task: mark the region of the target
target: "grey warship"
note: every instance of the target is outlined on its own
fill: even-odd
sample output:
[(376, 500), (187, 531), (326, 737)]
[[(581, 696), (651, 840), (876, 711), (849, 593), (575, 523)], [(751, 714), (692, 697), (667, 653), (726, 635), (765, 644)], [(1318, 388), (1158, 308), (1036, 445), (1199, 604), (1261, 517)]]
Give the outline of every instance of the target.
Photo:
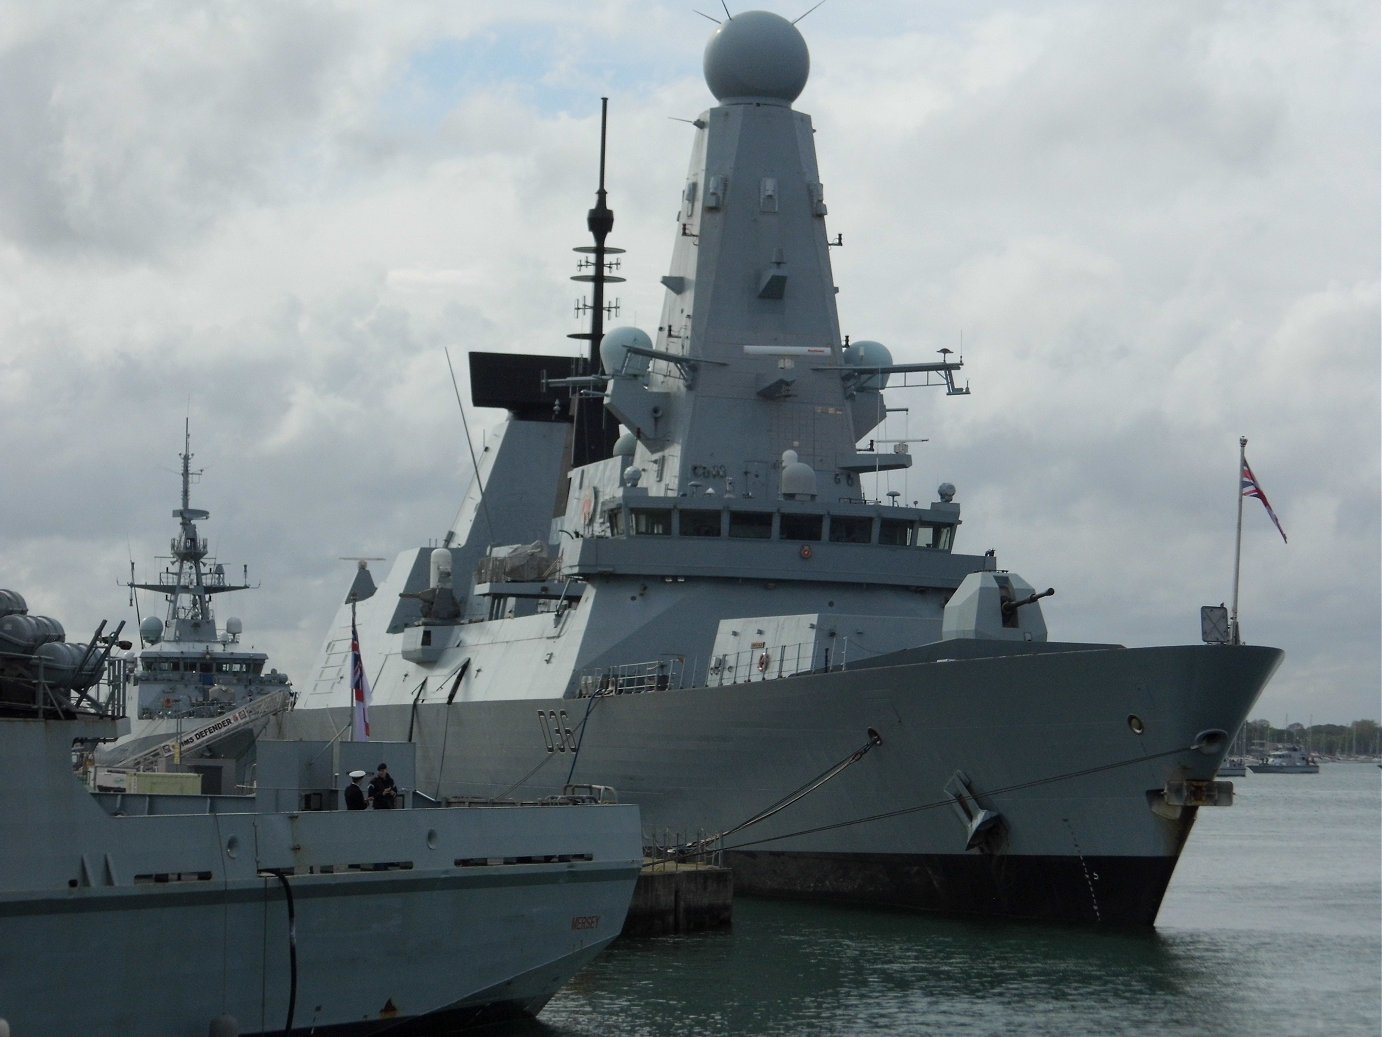
[[(22, 595), (0, 589), (0, 743), (13, 788), (0, 803), (0, 1032), (55, 1037), (102, 1034), (430, 1035), (538, 1012), (557, 990), (620, 932), (642, 859), (636, 807), (568, 800), (551, 804), (442, 804), (415, 791), (411, 746), (370, 743), (257, 742), (259, 786), (251, 796), (92, 792), (72, 766), (116, 733), (128, 692), (129, 660), (114, 656), (120, 630), (73, 644), (55, 619), (30, 615)], [(348, 813), (336, 799), (346, 772), (386, 752), (407, 793), (406, 808)]]
[[(200, 534), (197, 523), (210, 517), (208, 510), (191, 507), (191, 485), (202, 473), (191, 468), (190, 420), (184, 427), (184, 446), (180, 456), (181, 498), (171, 517), (178, 520), (178, 530), (170, 540), (168, 562), (153, 581), (135, 581), (131, 561), (131, 605), (138, 590), (163, 595), (166, 605), (165, 618), (152, 615), (140, 619), (138, 665), (130, 680), (138, 693), (128, 720), (130, 731), (98, 752), (103, 782), (124, 783), (123, 771), (161, 769), (195, 751), (203, 760), (200, 766), (207, 792), (230, 791), (237, 778), (230, 760), (243, 752), (266, 717), (290, 705), (292, 690), (288, 676), (269, 666), (267, 655), (241, 643), (244, 623), (236, 616), (228, 616), (223, 628), (218, 625), (213, 602), (221, 595), (253, 588), (245, 566), (243, 579), (237, 582), (209, 552), (208, 540)], [(212, 744), (225, 756), (210, 758)]]
[[(360, 603), (359, 630), (371, 656), (372, 722), (389, 737), (415, 742), (420, 772), (448, 793), (539, 795), (576, 780), (606, 780), (641, 808), (646, 842), (721, 849), (740, 892), (1007, 918), (1151, 926), (1200, 806), (1229, 805), (1233, 786), (1214, 777), (1231, 739), (1281, 660), (1280, 650), (1233, 643), (1138, 648), (1048, 637), (1039, 590), (989, 554), (959, 554), (960, 505), (949, 482), (929, 505), (874, 499), (871, 479), (910, 466), (908, 446), (868, 441), (886, 413), (883, 393), (930, 385), (959, 397), (962, 359), (944, 351), (937, 362), (895, 363), (886, 346), (841, 335), (812, 120), (793, 108), (810, 71), (806, 42), (792, 22), (752, 11), (723, 21), (704, 50), (705, 79), (717, 103), (697, 117), (658, 328), (602, 328), (613, 216), (607, 205), (603, 165), (582, 277), (596, 288), (588, 357), (469, 354), (473, 404), (509, 411), (497, 435), (488, 440), (453, 524), (431, 544), (402, 551), (373, 599)], [(324, 739), (349, 724), (349, 612), (341, 610), (284, 730)]]

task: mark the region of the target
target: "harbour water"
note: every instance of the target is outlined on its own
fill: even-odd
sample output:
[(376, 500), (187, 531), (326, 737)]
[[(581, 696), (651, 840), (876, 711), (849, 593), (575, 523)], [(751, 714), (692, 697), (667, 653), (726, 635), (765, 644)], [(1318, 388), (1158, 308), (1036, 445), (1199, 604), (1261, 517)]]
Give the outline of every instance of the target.
[(513, 1037), (854, 1034), (1011, 1035), (1129, 1034), (1234, 1037), (1281, 1035), (1378, 1035), (1382, 1026), (1382, 771), (1372, 764), (1324, 764), (1319, 775), (1236, 778), (1237, 802), (1232, 808), (1203, 810), (1162, 908), (1156, 931), (1124, 932), (1067, 927), (986, 923), (748, 899), (737, 901), (733, 931), (618, 942), (553, 999), (539, 1020), (498, 1030)]

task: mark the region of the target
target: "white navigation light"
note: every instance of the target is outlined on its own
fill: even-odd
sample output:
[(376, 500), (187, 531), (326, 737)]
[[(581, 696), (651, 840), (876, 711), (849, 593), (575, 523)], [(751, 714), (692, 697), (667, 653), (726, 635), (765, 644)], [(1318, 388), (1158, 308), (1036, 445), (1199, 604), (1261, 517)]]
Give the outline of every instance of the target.
[(723, 23), (707, 44), (703, 61), (704, 74), (707, 84), (717, 100), (740, 99), (770, 99), (790, 103), (799, 96), (807, 81), (810, 64), (808, 48), (800, 33), (790, 21), (773, 13), (754, 11), (736, 15)]
[(609, 330), (601, 339), (599, 352), (602, 368), (608, 376), (640, 376), (648, 370), (651, 359), (647, 356), (629, 352), (629, 346), (648, 350), (652, 349), (652, 341), (646, 333), (635, 327), (620, 327)]

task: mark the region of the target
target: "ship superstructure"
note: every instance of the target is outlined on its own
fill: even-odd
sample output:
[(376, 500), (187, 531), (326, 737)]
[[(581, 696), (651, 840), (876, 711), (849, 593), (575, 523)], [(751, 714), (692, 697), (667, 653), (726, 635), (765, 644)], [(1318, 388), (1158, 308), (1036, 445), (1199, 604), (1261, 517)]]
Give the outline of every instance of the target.
[(179, 528), (170, 541), (168, 559), (154, 581), (136, 581), (131, 562), (131, 578), (127, 583), (133, 604), (138, 591), (152, 592), (165, 598), (165, 616), (149, 615), (138, 623), (140, 646), (128, 735), (101, 751), (102, 762), (111, 766), (134, 763), (145, 767), (180, 754), (179, 743), (217, 719), (242, 712), (252, 717), (290, 705), (291, 685), (287, 676), (269, 665), (267, 654), (242, 645), (243, 623), (239, 617), (228, 616), (223, 627), (218, 625), (213, 602), (219, 595), (253, 588), (244, 566), (239, 582), (226, 573), (225, 566), (214, 558), (196, 523), (209, 519), (209, 511), (191, 506), (190, 487), (201, 473), (191, 468), (190, 423), (185, 427), (184, 448), (180, 455), (181, 505), (171, 513)]
[[(872, 498), (867, 477), (910, 466), (908, 446), (870, 441), (887, 410), (883, 391), (929, 384), (959, 396), (961, 359), (944, 350), (936, 362), (895, 363), (886, 346), (841, 335), (811, 119), (791, 106), (805, 85), (810, 61), (800, 32), (779, 16), (751, 11), (724, 22), (705, 49), (705, 77), (718, 103), (698, 117), (656, 333), (618, 327), (600, 336), (597, 358), (471, 353), (473, 403), (509, 410), (451, 527), (432, 545), (403, 552), (357, 617), (374, 696), (371, 724), (417, 745), (419, 768), (444, 791), (534, 795), (573, 780), (607, 781), (641, 806), (647, 841), (710, 842), (724, 851), (740, 891), (1004, 916), (1151, 924), (1199, 806), (1229, 803), (1232, 786), (1213, 778), (1230, 740), (1281, 658), (1277, 649), (1215, 644), (1142, 649), (1048, 638), (1039, 590), (988, 554), (957, 553), (960, 506), (949, 482), (925, 505)], [(349, 611), (342, 609), (286, 729), (323, 738), (349, 724)], [(608, 456), (587, 459), (590, 421), (621, 429)]]

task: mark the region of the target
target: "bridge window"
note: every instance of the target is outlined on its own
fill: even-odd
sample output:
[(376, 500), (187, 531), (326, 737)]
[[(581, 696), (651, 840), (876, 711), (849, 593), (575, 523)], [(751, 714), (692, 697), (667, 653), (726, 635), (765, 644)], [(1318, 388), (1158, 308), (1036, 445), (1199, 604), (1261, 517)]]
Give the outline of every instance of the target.
[(718, 537), (722, 535), (721, 519), (722, 513), (719, 509), (711, 511), (707, 510), (680, 510), (679, 515), (679, 528), (681, 536), (694, 537)]
[(950, 550), (954, 531), (954, 527), (950, 525), (934, 525), (927, 523), (921, 523), (919, 529), (919, 543), (921, 547), (926, 548), (944, 550)]
[(912, 546), (915, 542), (916, 526), (914, 522), (903, 520), (882, 518), (879, 525), (879, 544), (895, 546)]
[(872, 538), (872, 519), (868, 517), (840, 516), (831, 516), (829, 532), (829, 541), (840, 543), (856, 543), (861, 544), (870, 543)]
[(818, 541), (822, 539), (823, 523), (823, 516), (818, 514), (792, 514), (784, 512), (780, 517), (780, 538), (784, 540), (799, 540)]
[(731, 511), (729, 521), (729, 537), (734, 538), (766, 539), (772, 536), (773, 515), (769, 512), (747, 512)]
[(642, 509), (636, 508), (631, 510), (632, 520), (632, 531), (635, 535), (666, 536), (671, 534), (671, 512), (667, 509)]

